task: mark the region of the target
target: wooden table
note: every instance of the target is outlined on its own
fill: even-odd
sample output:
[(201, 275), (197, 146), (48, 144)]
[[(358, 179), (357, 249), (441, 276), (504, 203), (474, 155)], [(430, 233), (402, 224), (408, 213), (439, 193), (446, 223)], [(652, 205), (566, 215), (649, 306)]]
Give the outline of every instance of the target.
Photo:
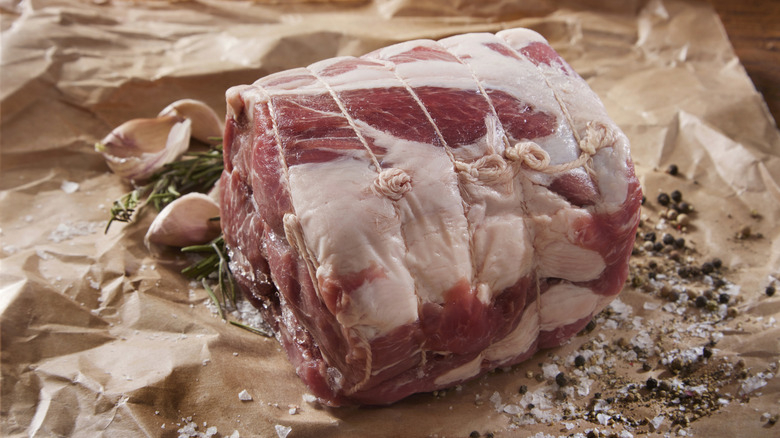
[(775, 120), (776, 124), (780, 121), (780, 0), (709, 0), (720, 16), (728, 35), (737, 54), (758, 91), (762, 93)]

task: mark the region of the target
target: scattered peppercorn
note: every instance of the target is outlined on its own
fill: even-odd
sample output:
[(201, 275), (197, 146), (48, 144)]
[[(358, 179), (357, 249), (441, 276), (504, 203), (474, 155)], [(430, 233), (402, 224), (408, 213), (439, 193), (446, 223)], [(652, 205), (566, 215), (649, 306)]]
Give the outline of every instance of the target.
[(646, 362), (645, 361), (642, 365), (642, 370), (645, 371), (650, 371), (652, 368), (650, 364)]
[(707, 347), (704, 347), (703, 352), (703, 357), (708, 359), (708, 358), (712, 357), (713, 353), (711, 349)]
[(666, 245), (673, 245), (675, 241), (674, 237), (671, 234), (665, 233), (662, 238), (662, 242)]
[(653, 232), (649, 232), (644, 234), (643, 239), (646, 241), (655, 242), (656, 240), (656, 234)]
[(602, 395), (600, 392), (595, 392), (593, 398), (596, 399), (600, 399)]
[(579, 368), (583, 367), (584, 366), (586, 362), (585, 358), (581, 355), (579, 355), (575, 357), (574, 362), (575, 366)]
[(712, 259), (711, 263), (715, 269), (720, 269), (722, 266), (722, 260), (718, 258), (713, 258), (715, 259)]
[(585, 326), (586, 330), (591, 331), (596, 328), (596, 322), (593, 320), (592, 320)]
[(770, 297), (771, 297), (775, 294), (776, 290), (774, 286), (770, 285), (771, 286), (767, 286), (765, 290), (765, 294)]
[(678, 174), (679, 170), (678, 166), (675, 164), (671, 164), (667, 169), (667, 173), (673, 176), (675, 176)]
[(680, 191), (679, 190), (675, 190), (671, 192), (670, 196), (673, 201), (678, 203), (682, 201), (682, 195)]
[(678, 208), (677, 208), (680, 213), (688, 213), (693, 210), (692, 209), (691, 205), (686, 202), (682, 202), (677, 205)]
[(473, 431), (469, 434), (469, 438), (478, 438), (482, 435), (477, 431)]
[(646, 196), (643, 195), (641, 201), (641, 205), (644, 205), (646, 201)]
[(652, 390), (658, 387), (658, 381), (655, 379), (651, 377), (652, 378), (648, 378), (645, 385), (648, 390)]
[(563, 387), (567, 385), (568, 384), (568, 380), (563, 372), (561, 372), (556, 375), (555, 380), (556, 384), (558, 384), (558, 386)]
[(653, 245), (653, 250), (656, 251), (662, 251), (664, 247), (663, 243), (659, 242), (655, 242)]
[(679, 292), (673, 290), (669, 293), (668, 297), (667, 297), (669, 301), (674, 302), (678, 301), (678, 300), (680, 296)]
[(698, 296), (695, 300), (695, 303), (696, 307), (701, 308), (705, 307), (707, 305), (707, 301), (706, 297), (702, 296)]
[(676, 248), (680, 248), (680, 249), (685, 247), (685, 239), (683, 238), (677, 238), (674, 243), (674, 245)]
[(523, 395), (527, 393), (528, 389), (527, 385), (521, 385), (518, 390), (519, 394)]
[(714, 267), (711, 262), (706, 262), (702, 264), (701, 269), (702, 273), (707, 274), (709, 274), (713, 272), (714, 271)]
[(718, 297), (718, 302), (721, 304), (728, 304), (730, 297), (729, 295), (725, 293), (721, 293)]
[(668, 194), (664, 193), (660, 193), (657, 198), (657, 201), (660, 205), (665, 206), (669, 205), (670, 201), (670, 198)]
[(493, 432), (488, 432), (485, 434), (485, 438), (494, 438), (494, 436)]
[(713, 285), (715, 288), (719, 288), (725, 286), (725, 282), (723, 279), (719, 278), (718, 278), (714, 280)]

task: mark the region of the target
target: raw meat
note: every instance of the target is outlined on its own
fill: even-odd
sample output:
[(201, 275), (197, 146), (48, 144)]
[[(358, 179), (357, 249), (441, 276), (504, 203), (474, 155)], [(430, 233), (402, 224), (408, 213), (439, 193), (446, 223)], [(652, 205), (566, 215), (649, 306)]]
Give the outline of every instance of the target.
[(437, 41), (421, 40), (398, 44), (358, 57), (340, 57), (267, 76), (250, 85), (229, 89), (221, 217), (233, 271), (240, 285), (272, 325), (298, 374), (322, 402), (330, 405), (391, 403), (411, 394), (452, 386), (496, 368), (522, 362), (540, 349), (557, 346), (580, 330), (622, 290), (638, 221), (641, 196), (625, 136), (609, 118), (597, 96), (538, 34), (522, 28), (491, 34), (466, 34)]

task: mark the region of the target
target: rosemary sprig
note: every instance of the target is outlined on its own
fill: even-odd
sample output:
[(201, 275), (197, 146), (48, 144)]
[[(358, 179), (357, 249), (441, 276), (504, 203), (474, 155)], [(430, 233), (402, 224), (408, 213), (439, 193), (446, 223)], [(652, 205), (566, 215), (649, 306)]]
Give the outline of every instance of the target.
[(206, 192), (211, 189), (220, 177), (223, 169), (223, 150), (221, 144), (212, 147), (208, 152), (188, 152), (183, 155), (183, 159), (166, 164), (163, 168), (152, 176), (146, 184), (137, 187), (114, 202), (110, 211), (111, 217), (106, 228), (106, 232), (114, 221), (123, 222), (131, 222), (135, 214), (147, 205), (152, 204), (158, 212), (167, 205), (184, 194), (195, 192)]
[[(187, 253), (201, 253), (205, 255), (201, 260), (186, 268), (181, 272), (186, 276), (193, 279), (204, 281), (209, 277), (216, 273), (220, 295), (220, 299), (216, 303), (220, 308), (227, 307), (229, 301), (235, 308), (236, 304), (236, 285), (229, 268), (228, 259), (225, 246), (224, 237), (221, 235), (207, 244), (190, 246), (182, 248), (181, 251)], [(220, 316), (224, 318), (220, 309)]]

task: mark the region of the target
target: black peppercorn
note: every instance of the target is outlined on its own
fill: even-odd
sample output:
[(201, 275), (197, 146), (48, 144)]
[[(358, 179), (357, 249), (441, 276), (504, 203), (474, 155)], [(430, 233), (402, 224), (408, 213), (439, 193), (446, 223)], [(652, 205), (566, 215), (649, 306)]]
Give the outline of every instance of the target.
[(651, 260), (648, 264), (648, 268), (652, 270), (656, 270), (658, 266), (656, 262), (657, 261)]
[(667, 169), (667, 173), (673, 176), (677, 175), (679, 171), (679, 169), (677, 165), (675, 164), (671, 164)]
[(673, 236), (671, 234), (665, 233), (662, 238), (662, 242), (666, 245), (673, 245), (675, 240)]
[(771, 297), (775, 294), (776, 290), (775, 287), (770, 285), (771, 286), (767, 286), (765, 290), (765, 294), (770, 297)]
[(586, 362), (585, 358), (581, 355), (579, 355), (575, 357), (574, 362), (575, 366), (580, 368), (584, 366)]
[(662, 251), (664, 247), (663, 243), (659, 242), (655, 242), (653, 245), (653, 250), (656, 251)]
[(702, 273), (707, 274), (709, 274), (713, 272), (714, 271), (714, 267), (711, 262), (706, 262), (702, 264), (701, 269)]
[(675, 190), (671, 192), (671, 198), (674, 202), (678, 203), (682, 201), (682, 195), (680, 191), (679, 190)]
[(656, 242), (656, 234), (653, 232), (646, 232), (643, 237), (644, 241)]
[(685, 246), (685, 239), (683, 238), (677, 238), (674, 243), (674, 246), (677, 248), (684, 248)]
[(521, 385), (518, 390), (519, 394), (523, 395), (527, 393), (528, 389), (527, 385)]
[(713, 285), (715, 288), (719, 288), (724, 286), (725, 285), (725, 281), (723, 279), (719, 278), (718, 278), (714, 280)]
[(688, 213), (691, 211), (691, 207), (689, 203), (685, 202), (680, 202), (677, 206), (677, 210), (681, 213)]
[(655, 379), (651, 377), (652, 378), (648, 378), (645, 385), (648, 390), (652, 390), (658, 387), (658, 381)]
[(730, 299), (729, 295), (725, 293), (721, 293), (718, 298), (718, 302), (721, 304), (726, 304), (728, 303)]
[(473, 431), (469, 434), (469, 438), (478, 438), (482, 435), (477, 431)]
[(705, 307), (707, 303), (707, 301), (706, 297), (702, 296), (698, 296), (697, 298), (696, 296), (695, 303), (696, 307), (701, 308)]
[(720, 269), (722, 266), (722, 260), (718, 258), (714, 258), (711, 262), (711, 263), (715, 269)]
[(706, 347), (704, 347), (703, 352), (703, 354), (702, 354), (704, 358), (708, 358), (712, 357), (713, 352), (712, 351), (710, 348)]
[(690, 275), (690, 270), (688, 267), (682, 266), (684, 267), (680, 267), (677, 272), (678, 274), (681, 278), (688, 278)]
[(555, 382), (559, 385), (557, 386), (563, 387), (567, 385), (568, 381), (564, 373), (562, 372), (561, 372), (556, 375), (555, 380)]
[(646, 196), (643, 195), (641, 201), (641, 205), (644, 205), (646, 201)]
[(657, 198), (657, 201), (660, 205), (665, 206), (669, 205), (670, 201), (670, 198), (668, 194), (664, 193), (660, 193)]
[(596, 322), (592, 320), (591, 320), (585, 327), (587, 331), (592, 331), (596, 326)]

